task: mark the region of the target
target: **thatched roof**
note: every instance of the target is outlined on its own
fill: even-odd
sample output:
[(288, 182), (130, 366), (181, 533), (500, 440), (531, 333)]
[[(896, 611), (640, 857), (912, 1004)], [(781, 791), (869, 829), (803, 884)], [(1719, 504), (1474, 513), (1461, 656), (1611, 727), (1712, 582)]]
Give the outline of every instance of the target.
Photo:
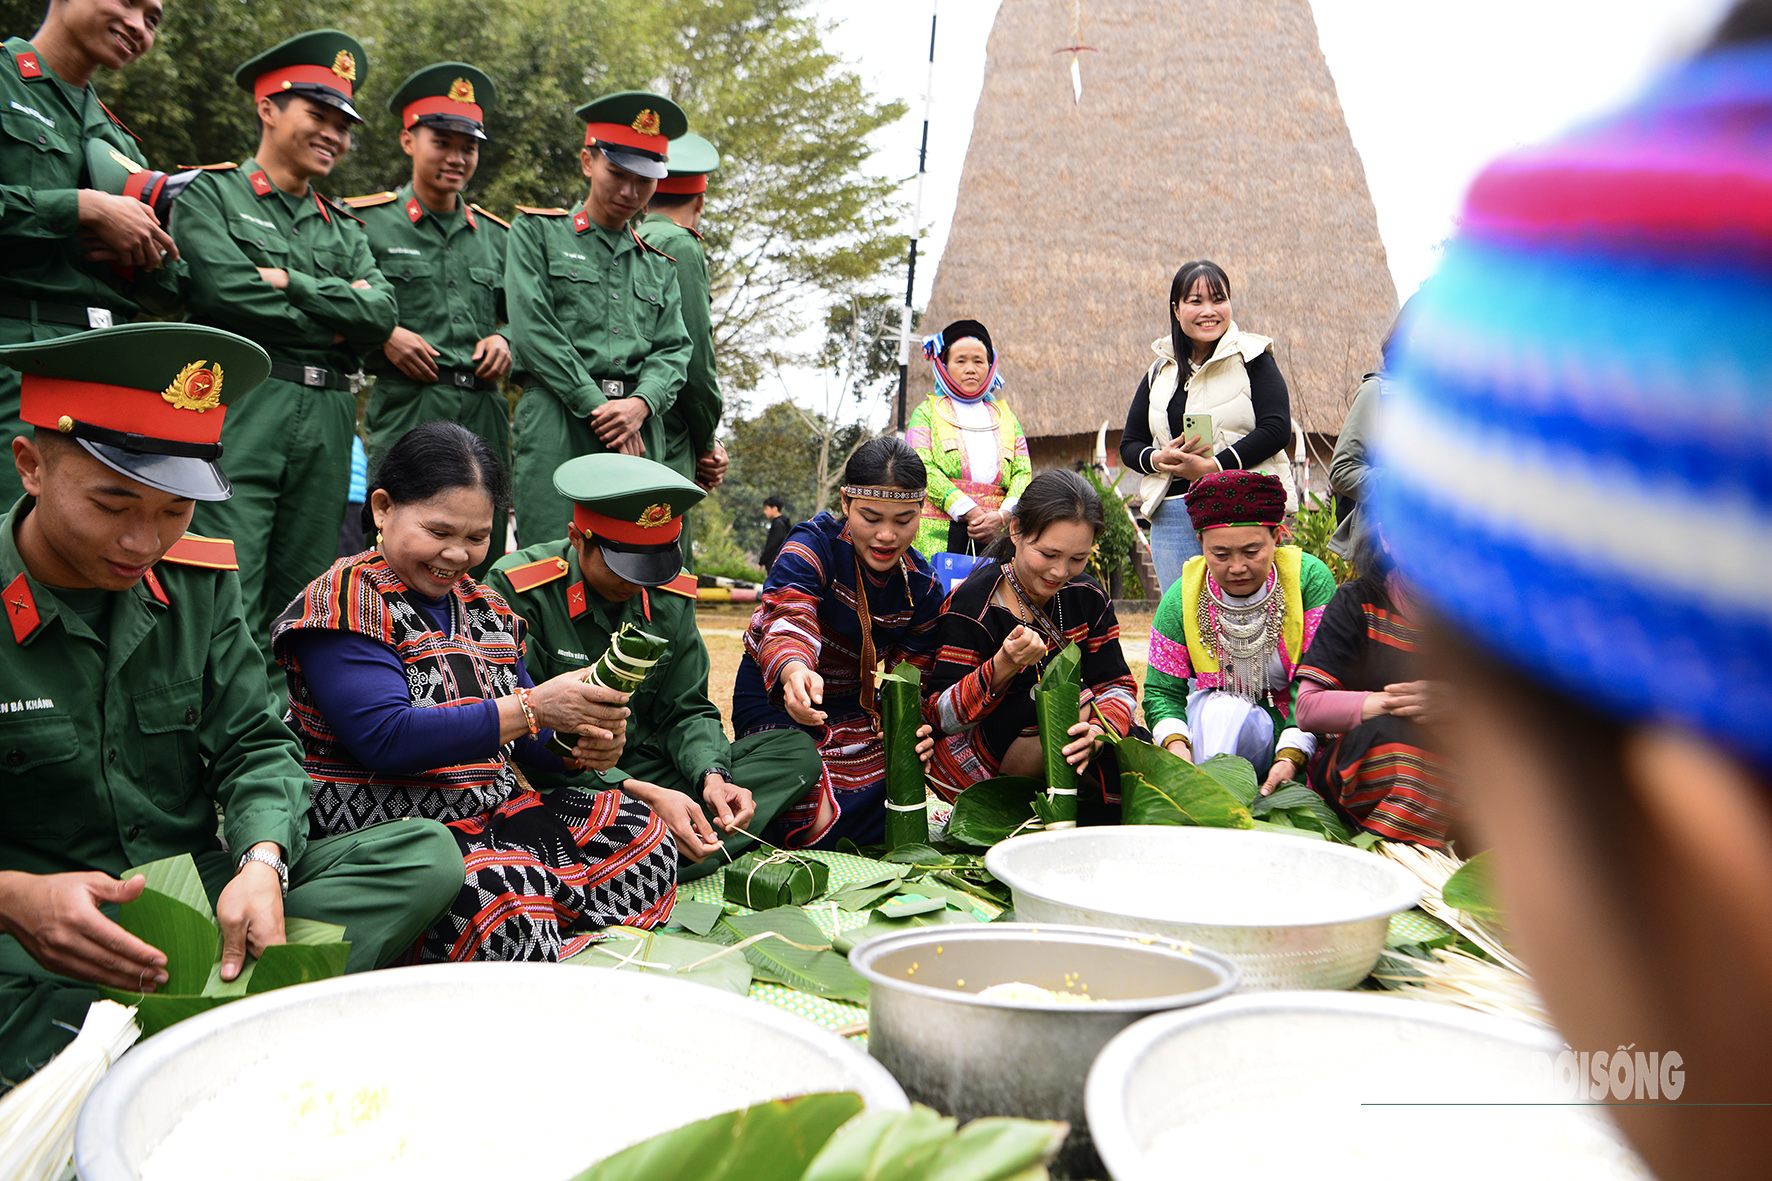
[(1293, 396), (1293, 415), (1307, 430), (1336, 434), (1361, 374), (1376, 367), (1378, 350), (1397, 304), (1362, 164), (1350, 138), (1306, 0), (1083, 0), (1081, 24), (1082, 101), (1073, 102), (1069, 54), (1052, 51), (1073, 44), (1073, 0), (1003, 0), (988, 43), (986, 70), (951, 233), (939, 266), (925, 323), (931, 331), (962, 315), (984, 321), (1001, 351), (1008, 396), (1030, 437), (1093, 432), (1105, 417), (1117, 431), (1137, 382), (1154, 357), (1148, 345), (1167, 330), (1165, 303), (1173, 271), (1188, 258), (1211, 257), (1231, 276), (1234, 318), (1243, 329), (1269, 336)]

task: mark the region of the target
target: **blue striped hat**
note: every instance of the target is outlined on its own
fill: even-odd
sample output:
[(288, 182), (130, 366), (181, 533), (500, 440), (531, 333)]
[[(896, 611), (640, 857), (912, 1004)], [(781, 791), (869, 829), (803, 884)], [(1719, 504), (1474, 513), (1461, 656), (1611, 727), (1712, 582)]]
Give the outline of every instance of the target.
[(1772, 760), (1772, 46), (1763, 43), (1715, 52), (1673, 71), (1625, 112), (1491, 165), (1471, 187), (1459, 235), (1411, 308), (1380, 444), (1386, 475), (1379, 506), (1387, 539), (1421, 594), (1474, 639), (1529, 674), (1627, 720), (1666, 719), (1710, 735), (1764, 765)]

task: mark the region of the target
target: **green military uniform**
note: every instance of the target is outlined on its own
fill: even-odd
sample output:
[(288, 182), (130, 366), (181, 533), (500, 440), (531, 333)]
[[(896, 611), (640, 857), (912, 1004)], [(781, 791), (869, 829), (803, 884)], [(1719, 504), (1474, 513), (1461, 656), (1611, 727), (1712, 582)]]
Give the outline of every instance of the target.
[[(345, 200), (362, 220), (378, 270), (391, 282), (397, 298), (399, 325), (421, 336), (436, 352), (437, 381), (425, 385), (406, 376), (379, 349), (369, 355), (365, 368), (376, 377), (365, 414), (368, 467), (371, 475), (393, 443), (416, 426), (435, 421), (451, 421), (467, 427), (485, 440), (508, 472), (511, 463), (510, 410), (497, 380), (478, 377), (473, 356), (480, 340), (496, 333), (504, 317), (504, 273), (508, 223), (458, 198), (457, 208), (443, 213), (423, 206), (410, 183), (398, 190)], [(480, 112), (495, 98), (492, 83), (481, 71), (460, 63), (443, 63), (418, 71), (398, 88), (388, 104), (409, 127), (421, 123), (482, 138)], [(502, 514), (495, 522), (487, 559), (471, 572), (479, 579), (504, 550), (506, 531)]]
[[(224, 467), (236, 490), (231, 501), (201, 506), (193, 523), (198, 532), (234, 538), (240, 545), (240, 576), (248, 620), (267, 655), (270, 625), (292, 599), (333, 562), (348, 495), (357, 406), (347, 374), (359, 368), (361, 355), (380, 348), (395, 328), (396, 306), (392, 288), (376, 266), (360, 222), (349, 210), (311, 191), (297, 198), (276, 187), (254, 158), (213, 169), (187, 187), (174, 209), (171, 229), (190, 268), (189, 309), (192, 321), (223, 327), (260, 343), (272, 357), (272, 377), (237, 404), (226, 422)], [(361, 70), (361, 48), (340, 33), (298, 37), (242, 66), (235, 77), (249, 88), (268, 63), (296, 56), (333, 62), (337, 54), (356, 54), (351, 73)], [(277, 290), (259, 276), (258, 267), (283, 269), (290, 275), (287, 290)], [(274, 665), (266, 664), (273, 691), (280, 694), (284, 678)], [(367, 290), (350, 286), (356, 280), (368, 280)], [(298, 85), (296, 95), (314, 97)]]
[[(703, 498), (702, 490), (656, 463), (634, 457), (605, 455), (580, 458), (563, 466), (555, 485), (574, 494), (576, 522), (619, 578), (658, 588), (621, 601), (606, 600), (584, 579), (575, 549), (568, 539), (528, 548), (498, 561), (487, 580), (529, 624), (525, 661), (536, 682), (590, 666), (605, 653), (615, 632), (626, 622), (669, 641), (667, 651), (630, 701), (625, 745), (618, 767), (602, 774), (606, 785), (633, 778), (686, 793), (706, 807), (700, 788), (709, 770), (720, 770), (729, 781), (752, 792), (757, 810), (748, 830), (757, 832), (817, 784), (822, 764), (812, 740), (799, 729), (769, 731), (728, 742), (719, 710), (708, 698), (709, 656), (696, 624), (694, 577), (683, 574), (671, 579), (665, 572), (676, 545), (623, 542), (636, 527), (674, 535), (683, 510)], [(680, 881), (711, 873), (722, 861), (711, 858), (679, 868)], [(734, 833), (723, 841), (733, 855), (754, 842), (748, 836)], [(660, 503), (670, 508), (669, 516), (654, 510)], [(542, 787), (547, 776), (531, 777)]]
[[(97, 139), (138, 164), (144, 159), (134, 137), (104, 108), (90, 84), (77, 89), (60, 79), (23, 38), (10, 38), (0, 50), (0, 259), (0, 345), (53, 338), (131, 319), (142, 308), (164, 313), (176, 307), (183, 263), (173, 261), (153, 270), (124, 273), (106, 263), (88, 261), (79, 234), (77, 190), (93, 187), (86, 168), (86, 143)], [(23, 492), (9, 452), (12, 438), (27, 431), (19, 416), (18, 374), (0, 366), (0, 503), (9, 504)]]
[[(562, 536), (572, 504), (552, 489), (552, 473), (569, 457), (607, 451), (591, 427), (590, 414), (612, 397), (639, 397), (650, 410), (639, 433), (648, 458), (659, 459), (667, 450), (662, 415), (672, 407), (694, 349), (683, 323), (682, 298), (673, 263), (626, 226), (610, 229), (593, 222), (587, 210), (519, 208), (508, 248), (505, 285), (518, 382), (526, 388), (513, 417), (514, 489), (519, 539), (529, 544)], [(626, 170), (662, 177), (667, 134), (687, 128), (680, 109), (661, 96), (631, 92), (600, 99), (578, 109), (587, 122), (587, 145)]]
[[(643, 240), (675, 260), (686, 328), (694, 347), (682, 389), (664, 417), (665, 453), (659, 460), (687, 479), (695, 479), (698, 457), (713, 450), (723, 408), (712, 339), (710, 280), (702, 235), (695, 229), (680, 225), (665, 212), (649, 212), (641, 221), (638, 232)], [(668, 178), (659, 182), (658, 194), (688, 196), (706, 191), (708, 174), (719, 166), (719, 154), (706, 139), (692, 133), (671, 141)], [(686, 518), (683, 547), (687, 568), (694, 570), (692, 521)]]
[[(266, 705), (261, 656), (245, 621), (231, 543), (188, 536), (126, 591), (46, 586), (26, 568), (16, 537), (37, 503), (27, 496), (14, 505), (0, 529), (0, 598), (9, 627), (0, 638), (0, 870), (39, 874), (90, 871), (119, 875), (130, 866), (182, 853), (194, 855), (213, 901), (234, 874), (239, 853), (264, 840), (281, 846), (290, 869), (285, 914), (344, 924), (351, 942), (350, 971), (383, 965), (409, 948), (461, 888), (461, 862), (448, 831), (430, 822), (399, 822), (338, 839), (306, 840), (309, 783), (292, 736)], [(198, 497), (226, 495), (226, 482), (207, 460), (138, 454), (118, 442), (177, 433), (168, 419), (189, 419), (180, 457), (213, 452), (222, 403), (255, 385), (267, 366), (264, 353), (249, 342), (210, 329), (145, 323), (44, 343), (0, 348), (0, 362), (28, 368), (23, 387), (25, 419), (38, 426), (57, 425), (100, 461), (155, 488)], [(78, 1026), (96, 989), (38, 966), (14, 938), (0, 938), (0, 1078), (17, 1082), (73, 1036), (52, 1022)], [(144, 389), (144, 406), (131, 408), (112, 394), (39, 393), (37, 375)], [(179, 390), (193, 399), (168, 410)]]

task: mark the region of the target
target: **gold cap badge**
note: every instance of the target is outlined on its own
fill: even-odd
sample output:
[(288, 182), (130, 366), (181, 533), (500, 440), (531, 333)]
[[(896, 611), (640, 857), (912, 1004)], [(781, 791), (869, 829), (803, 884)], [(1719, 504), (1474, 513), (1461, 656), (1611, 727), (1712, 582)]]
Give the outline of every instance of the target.
[(650, 109), (644, 109), (635, 118), (631, 125), (632, 129), (641, 134), (654, 136), (660, 134), (660, 122), (658, 114)]
[(673, 519), (672, 512), (669, 506), (664, 504), (655, 504), (647, 506), (635, 523), (642, 528), (655, 528), (667, 525)]
[(219, 362), (208, 369), (204, 360), (199, 360), (185, 366), (162, 393), (163, 399), (177, 409), (194, 411), (201, 413), (220, 405), (220, 395), (223, 379), (222, 370)]
[(467, 79), (458, 77), (451, 83), (447, 95), (448, 100), (459, 103), (470, 104), (475, 103), (475, 93), (473, 85)]
[(339, 50), (330, 68), (333, 73), (346, 81), (355, 82), (357, 78), (356, 64), (353, 56), (348, 50)]

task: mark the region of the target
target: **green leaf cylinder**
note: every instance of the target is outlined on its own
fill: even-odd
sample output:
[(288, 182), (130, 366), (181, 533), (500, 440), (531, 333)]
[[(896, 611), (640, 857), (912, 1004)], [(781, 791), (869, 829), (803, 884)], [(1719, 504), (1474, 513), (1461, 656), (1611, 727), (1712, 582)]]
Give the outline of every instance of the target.
[(879, 700), (885, 753), (886, 799), (885, 842), (889, 850), (929, 841), (924, 767), (916, 752), (917, 732), (922, 723), (920, 704), (920, 670), (908, 663), (900, 663), (889, 676), (881, 677)]
[(1035, 797), (1034, 808), (1048, 830), (1075, 827), (1077, 815), (1078, 774), (1064, 757), (1063, 747), (1073, 740), (1068, 730), (1080, 720), (1080, 650), (1076, 644), (1071, 644), (1051, 660), (1042, 674), (1035, 691), (1036, 710), (1045, 771), (1046, 790)]

